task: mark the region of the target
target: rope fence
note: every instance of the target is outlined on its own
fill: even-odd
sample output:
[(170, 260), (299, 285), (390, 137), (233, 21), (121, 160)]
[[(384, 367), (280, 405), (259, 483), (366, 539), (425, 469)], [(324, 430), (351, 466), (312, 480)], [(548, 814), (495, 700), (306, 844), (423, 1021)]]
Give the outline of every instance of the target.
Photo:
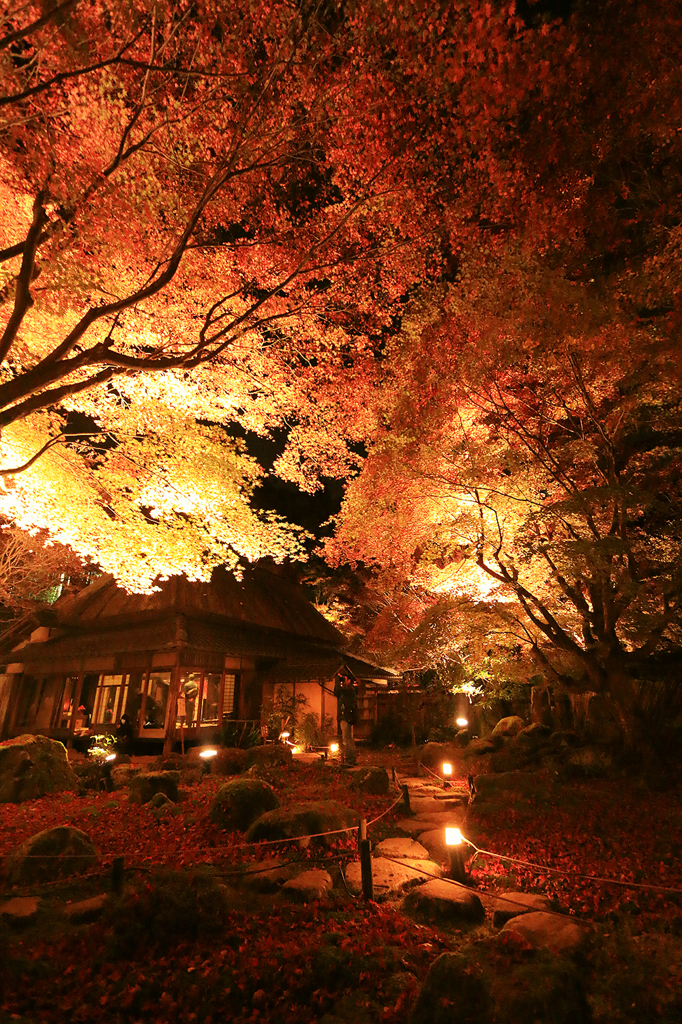
[[(400, 795), (378, 815), (369, 821), (362, 820), (360, 826), (352, 825), (327, 831), (267, 840), (257, 840), (219, 847), (197, 847), (196, 855), (209, 854), (211, 858), (227, 857), (241, 850), (298, 844), (332, 836), (357, 833), (362, 861), (363, 851), (368, 858), (372, 847), (367, 837), (367, 829), (373, 826), (401, 804), (410, 813), (408, 787), (393, 770), (394, 783), (401, 789)], [(473, 860), (480, 856), (520, 866), (543, 874), (567, 878), (574, 878), (606, 885), (673, 895), (682, 894), (682, 888), (618, 879), (550, 866), (478, 847), (463, 835), (461, 841), (473, 851)], [(71, 886), (86, 879), (110, 877), (117, 864), (119, 872), (151, 872), (154, 868), (147, 864), (130, 864), (124, 868), (125, 854), (108, 853), (107, 860), (111, 864), (100, 864), (96, 870), (64, 878), (11, 887), (13, 892)], [(348, 888), (340, 862), (352, 856), (354, 851), (346, 850), (324, 858), (303, 858), (286, 860), (281, 867), (299, 863), (316, 864), (338, 862), (342, 880), (349, 896), (357, 898)], [(33, 854), (23, 858), (43, 861), (92, 859), (92, 854)], [(247, 869), (244, 865), (231, 871), (219, 870), (218, 877), (253, 875), (272, 870), (272, 865)], [(472, 890), (460, 881), (424, 871), (420, 868), (418, 874)], [(406, 861), (381, 854), (384, 859), (405, 866)], [(504, 896), (479, 890), (500, 900), (504, 900)], [(0, 862), (5, 862), (11, 858), (7, 855), (0, 857)], [(419, 762), (432, 776), (441, 778)]]

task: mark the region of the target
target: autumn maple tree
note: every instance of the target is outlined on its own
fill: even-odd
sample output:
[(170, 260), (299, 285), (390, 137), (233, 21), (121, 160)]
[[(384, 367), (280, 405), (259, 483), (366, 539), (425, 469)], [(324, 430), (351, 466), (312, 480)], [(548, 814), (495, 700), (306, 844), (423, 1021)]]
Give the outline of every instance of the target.
[[(295, 533), (274, 517), (257, 516), (247, 504), (262, 471), (230, 434), (230, 423), (261, 434), (285, 423), (291, 437), (278, 469), (304, 487), (314, 487), (319, 472), (345, 473), (356, 461), (351, 446), (367, 430), (366, 393), (373, 381), (372, 337), (380, 337), (397, 297), (423, 272), (423, 258), (410, 246), (418, 207), (405, 208), (407, 145), (391, 132), (391, 101), (352, 45), (356, 31), (350, 20), (341, 31), (335, 5), (240, 4), (82, 3), (75, 0), (47, 8), (32, 3), (5, 14), (0, 49), (0, 165), (4, 215), (2, 226), (3, 372), (0, 395), (5, 513), (26, 526), (41, 525), (110, 568), (126, 583), (147, 585), (160, 572), (206, 573), (215, 562), (297, 552)], [(65, 431), (74, 415), (84, 429)]]
[[(572, 18), (524, 33), (526, 57), (537, 56), (537, 87), (518, 92), (508, 106), (509, 120), (490, 130), (490, 153), (513, 164), (506, 207), (486, 239), (483, 222), (449, 233), (454, 264), (450, 278), (415, 295), (389, 350), (390, 373), (374, 439), (361, 475), (350, 486), (328, 556), (375, 566), (380, 586), (393, 592), (394, 621), (386, 609), (377, 620), (376, 642), (409, 653), (422, 665), (458, 658), (475, 669), (506, 650), (506, 666), (530, 653), (534, 667), (523, 666), (526, 678), (539, 671), (552, 686), (609, 694), (625, 731), (631, 736), (640, 715), (655, 706), (670, 717), (680, 706), (675, 674), (680, 652), (680, 537), (679, 188), (679, 94), (678, 9), (665, 3), (655, 13), (634, 2), (624, 11), (609, 3), (596, 15), (588, 5), (576, 4)], [(461, 212), (451, 201), (444, 220)], [(520, 63), (511, 78), (520, 83)]]

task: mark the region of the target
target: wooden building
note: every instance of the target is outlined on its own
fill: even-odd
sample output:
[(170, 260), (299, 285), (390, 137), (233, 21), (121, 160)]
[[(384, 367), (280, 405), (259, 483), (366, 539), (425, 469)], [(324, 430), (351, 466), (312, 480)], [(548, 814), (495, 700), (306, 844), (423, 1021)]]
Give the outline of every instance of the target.
[(305, 712), (316, 714), (322, 725), (328, 716), (336, 726), (335, 676), (345, 673), (355, 680), (358, 693), (359, 719), (356, 736), (367, 736), (376, 718), (375, 690), (385, 688), (396, 673), (345, 652), (345, 638), (307, 600), (303, 590), (264, 568), (250, 567), (240, 582), (223, 569), (215, 570), (210, 583), (189, 582), (185, 577), (172, 577), (151, 595), (127, 594), (108, 576), (102, 576), (74, 597), (63, 598), (50, 608), (28, 640), (8, 654), (4, 676), (0, 676), (0, 737), (36, 731), (73, 744), (74, 738), (115, 729), (125, 712), (142, 747), (162, 744), (167, 752), (176, 743), (214, 742), (229, 734), (233, 742), (263, 722), (263, 703), (280, 691), (306, 697)]

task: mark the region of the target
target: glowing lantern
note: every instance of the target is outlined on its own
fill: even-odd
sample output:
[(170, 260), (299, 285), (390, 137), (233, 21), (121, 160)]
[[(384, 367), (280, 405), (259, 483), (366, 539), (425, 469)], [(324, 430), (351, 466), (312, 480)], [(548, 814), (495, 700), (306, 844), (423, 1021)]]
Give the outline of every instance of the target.
[(334, 742), (332, 743), (331, 743), (329, 748), (331, 753), (333, 754), (337, 754), (339, 750), (339, 744), (335, 742)]
[(284, 741), (285, 742), (289, 739), (290, 735), (290, 731), (283, 731), (280, 735), (280, 740)]
[(460, 717), (456, 719), (456, 723), (458, 727), (463, 728), (467, 726), (468, 726), (468, 721), (465, 717)]
[(107, 762), (111, 762), (115, 760), (117, 755), (115, 754), (117, 753), (111, 753), (107, 755), (105, 759)]
[(443, 774), (446, 776), (451, 776), (453, 769), (451, 763), (443, 763), (442, 768)]
[(466, 879), (465, 868), (464, 864), (463, 837), (459, 828), (445, 828), (445, 840), (449, 855), (450, 873), (451, 878), (465, 885)]
[(462, 834), (459, 828), (445, 828), (445, 839), (447, 847), (454, 846), (458, 846), (462, 844), (463, 840)]
[(214, 749), (207, 749), (200, 752), (199, 756), (204, 761), (204, 771), (206, 774), (210, 774), (212, 770), (212, 759), (216, 757), (218, 752)]
[(301, 748), (297, 746), (292, 746), (292, 750), (291, 751), (292, 755), (295, 755), (301, 753)]

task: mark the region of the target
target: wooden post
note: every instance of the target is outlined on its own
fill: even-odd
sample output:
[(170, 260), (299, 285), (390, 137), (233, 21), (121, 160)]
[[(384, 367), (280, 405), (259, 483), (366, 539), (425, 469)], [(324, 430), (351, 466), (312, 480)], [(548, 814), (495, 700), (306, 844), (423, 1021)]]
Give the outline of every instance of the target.
[(463, 843), (448, 847), (449, 855), (450, 877), (454, 880), (462, 884), (466, 884), (466, 876), (464, 862)]
[(401, 788), (402, 788), (403, 799), (404, 803), (404, 809), (406, 813), (411, 813), (410, 799), (409, 794), (409, 790), (407, 784), (403, 784)]
[(359, 831), (359, 843), (361, 874), (362, 893), (365, 900), (374, 900), (370, 841), (367, 838), (367, 823), (366, 819), (361, 819)]
[(116, 895), (120, 895), (123, 889), (124, 871), (124, 857), (120, 856), (114, 858), (112, 865), (112, 871), (111, 880), (112, 890)]

